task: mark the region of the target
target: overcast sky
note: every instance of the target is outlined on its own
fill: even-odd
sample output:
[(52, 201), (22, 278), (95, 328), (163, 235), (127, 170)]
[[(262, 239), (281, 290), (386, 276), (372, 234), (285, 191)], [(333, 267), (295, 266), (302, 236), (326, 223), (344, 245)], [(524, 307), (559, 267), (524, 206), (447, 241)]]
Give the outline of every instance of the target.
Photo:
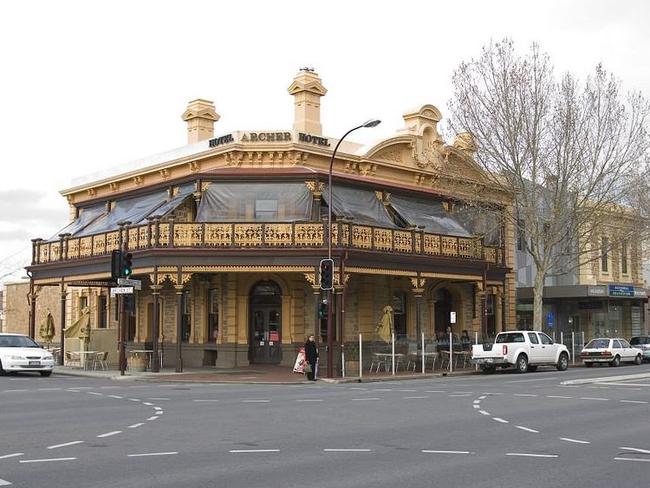
[(322, 101), (322, 119), (325, 135), (338, 138), (351, 126), (372, 117), (383, 120), (379, 127), (354, 134), (359, 143), (391, 135), (404, 124), (400, 116), (409, 108), (432, 102), (446, 115), (453, 71), (460, 61), (478, 55), (482, 44), (510, 36), (523, 51), (534, 41), (549, 52), (559, 73), (568, 70), (583, 78), (599, 61), (623, 80), (625, 88), (640, 90), (650, 97), (650, 4), (647, 0), (533, 1), (314, 1), (91, 1), (0, 1), (0, 155), (2, 159), (0, 185), (0, 277), (29, 257), (31, 237), (49, 238), (68, 222), (67, 202), (57, 192), (70, 186), (73, 178), (100, 171), (186, 144), (186, 128), (180, 117), (188, 101), (199, 97), (213, 100), (222, 119), (214, 126), (216, 135), (240, 129), (290, 129), (293, 121), (293, 100), (286, 90), (300, 66), (315, 67), (329, 92)]

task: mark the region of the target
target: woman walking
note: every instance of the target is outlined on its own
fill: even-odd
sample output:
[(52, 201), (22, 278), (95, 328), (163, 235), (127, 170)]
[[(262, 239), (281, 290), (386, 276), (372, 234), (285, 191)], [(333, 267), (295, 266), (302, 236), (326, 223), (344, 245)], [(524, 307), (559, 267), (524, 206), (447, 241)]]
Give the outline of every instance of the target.
[(306, 362), (309, 366), (308, 368), (305, 368), (308, 380), (312, 381), (316, 381), (316, 370), (318, 358), (318, 349), (316, 344), (314, 335), (310, 335), (304, 346)]

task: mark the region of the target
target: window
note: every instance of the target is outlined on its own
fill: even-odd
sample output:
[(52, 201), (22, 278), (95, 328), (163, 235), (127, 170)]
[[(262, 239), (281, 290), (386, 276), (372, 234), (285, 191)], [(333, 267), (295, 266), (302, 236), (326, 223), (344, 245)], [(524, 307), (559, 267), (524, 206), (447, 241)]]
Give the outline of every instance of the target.
[(627, 241), (623, 240), (621, 244), (621, 270), (622, 274), (628, 274), (628, 248)]
[(188, 342), (190, 337), (191, 331), (191, 299), (189, 291), (184, 291), (182, 295), (181, 304), (182, 315), (181, 320), (181, 338), (182, 342)]
[(97, 321), (97, 328), (103, 329), (107, 327), (107, 296), (102, 294), (98, 296), (97, 313), (98, 314)]
[(79, 310), (82, 311), (86, 308), (88, 307), (88, 297), (86, 296), (80, 296), (79, 299)]
[(208, 306), (207, 341), (212, 342), (216, 341), (218, 334), (219, 308), (219, 304), (218, 302), (219, 298), (218, 289), (208, 289)]
[(532, 344), (538, 344), (539, 342), (536, 334), (534, 333), (528, 333), (529, 339)]
[(278, 211), (278, 204), (277, 200), (255, 200), (255, 221), (272, 221), (277, 219)]
[(631, 347), (629, 343), (626, 340), (622, 339), (619, 341), (623, 348), (629, 348)]
[(401, 339), (405, 339), (407, 336), (406, 304), (406, 294), (403, 292), (394, 292), (393, 297), (394, 328), (395, 336), (396, 340)]
[(547, 335), (543, 333), (539, 333), (539, 336), (542, 344), (546, 345), (550, 345), (553, 344), (553, 340)]
[(622, 348), (623, 347), (619, 340), (614, 340), (613, 343), (613, 348), (618, 349)]
[(608, 272), (608, 256), (609, 244), (609, 240), (606, 236), (602, 238), (601, 261), (601, 272), (606, 273)]
[(501, 333), (497, 335), (495, 342), (498, 343), (522, 343), (526, 341), (522, 333)]

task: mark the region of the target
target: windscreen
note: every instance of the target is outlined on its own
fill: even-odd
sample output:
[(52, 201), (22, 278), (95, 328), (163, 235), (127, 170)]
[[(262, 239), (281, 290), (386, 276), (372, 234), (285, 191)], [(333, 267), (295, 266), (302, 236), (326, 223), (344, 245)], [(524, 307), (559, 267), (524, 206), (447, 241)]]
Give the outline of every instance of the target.
[(609, 339), (594, 339), (589, 342), (585, 347), (585, 349), (597, 349), (608, 348), (610, 343)]
[(526, 342), (522, 333), (502, 333), (497, 335), (495, 343), (521, 343)]

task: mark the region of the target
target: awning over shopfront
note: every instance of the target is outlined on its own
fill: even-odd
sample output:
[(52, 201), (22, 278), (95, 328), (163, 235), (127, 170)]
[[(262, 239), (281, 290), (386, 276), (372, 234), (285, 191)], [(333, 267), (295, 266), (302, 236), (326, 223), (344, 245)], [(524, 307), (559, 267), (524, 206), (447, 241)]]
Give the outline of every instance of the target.
[(212, 182), (204, 193), (197, 212), (196, 222), (245, 222), (250, 221), (275, 222), (309, 221), (311, 216), (312, 195), (304, 183), (279, 182), (260, 183), (248, 182)]
[[(346, 186), (333, 185), (332, 198), (333, 202), (332, 209), (332, 213), (339, 218), (344, 217), (350, 219), (357, 224), (393, 228), (398, 227), (390, 216), (383, 203), (379, 201), (374, 191)], [(328, 203), (329, 194), (326, 186), (323, 195), (324, 200)]]
[(411, 225), (423, 226), (426, 232), (464, 237), (468, 237), (472, 235), (464, 226), (443, 208), (442, 202), (434, 200), (430, 201), (392, 194), (390, 199), (391, 205), (394, 209), (404, 221)]
[(73, 236), (77, 235), (89, 225), (91, 224), (107, 213), (106, 207), (106, 203), (101, 203), (95, 205), (79, 209), (79, 216), (72, 222), (50, 239), (50, 240), (54, 240), (58, 239), (59, 234), (69, 233)]
[(140, 222), (167, 202), (167, 191), (164, 190), (153, 193), (115, 201), (111, 210), (103, 217), (95, 221), (76, 235), (81, 236), (110, 231), (118, 229), (118, 223), (122, 221), (129, 221), (133, 224)]

